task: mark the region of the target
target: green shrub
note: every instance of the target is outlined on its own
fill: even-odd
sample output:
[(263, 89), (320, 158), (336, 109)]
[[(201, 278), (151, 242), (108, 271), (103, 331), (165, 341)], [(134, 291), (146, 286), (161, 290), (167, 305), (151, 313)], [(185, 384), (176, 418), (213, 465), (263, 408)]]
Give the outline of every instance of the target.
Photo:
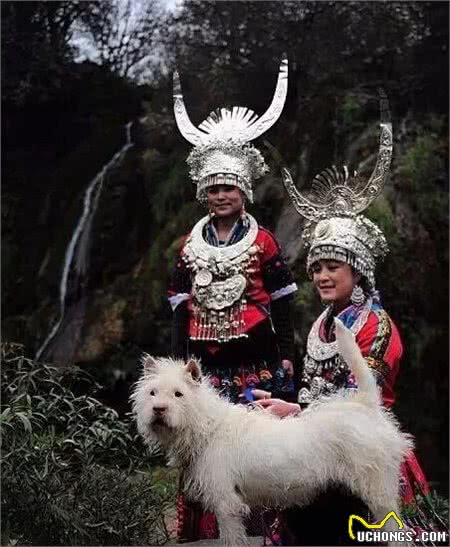
[(19, 346), (3, 345), (2, 350), (2, 410), (1, 414), (2, 448), (2, 511), (3, 517), (2, 544), (59, 545), (112, 545), (161, 544), (169, 540), (164, 517), (174, 504), (176, 480), (167, 473), (154, 482), (151, 466), (160, 463), (161, 455), (157, 449), (150, 451), (144, 447), (130, 419), (121, 420), (115, 411), (86, 394), (79, 394), (95, 387), (90, 377), (81, 371), (72, 369), (62, 371), (41, 363), (36, 363), (24, 357)]

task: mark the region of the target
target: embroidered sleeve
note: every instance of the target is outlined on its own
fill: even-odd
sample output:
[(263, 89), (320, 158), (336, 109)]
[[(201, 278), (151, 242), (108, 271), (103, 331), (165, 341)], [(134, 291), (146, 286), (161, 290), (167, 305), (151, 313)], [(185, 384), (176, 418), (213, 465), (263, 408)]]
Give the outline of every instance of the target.
[(183, 258), (182, 250), (176, 260), (174, 269), (169, 283), (168, 294), (168, 299), (173, 311), (183, 302), (189, 300), (192, 287), (190, 272)]
[(397, 330), (388, 315), (383, 309), (370, 314), (366, 324), (357, 335), (357, 342), (365, 359), (377, 378), (377, 383), (382, 387), (387, 382), (392, 384), (397, 372), (399, 361), (402, 354), (402, 347), (400, 338)]
[(390, 372), (389, 366), (381, 360), (378, 360), (370, 356), (366, 357), (366, 361), (368, 365), (372, 370), (376, 378), (377, 383), (380, 387), (384, 384)]
[(293, 279), (292, 275), (281, 253), (281, 248), (274, 238), (269, 232), (265, 231), (266, 235), (265, 242), (265, 246), (262, 258), (262, 274), (264, 286), (270, 295), (272, 301), (292, 294), (297, 290), (297, 286)]
[(294, 363), (294, 333), (293, 322), (292, 297), (287, 296), (272, 302), (270, 307), (273, 326), (275, 331), (279, 348), (281, 361), (282, 360), (286, 359)]

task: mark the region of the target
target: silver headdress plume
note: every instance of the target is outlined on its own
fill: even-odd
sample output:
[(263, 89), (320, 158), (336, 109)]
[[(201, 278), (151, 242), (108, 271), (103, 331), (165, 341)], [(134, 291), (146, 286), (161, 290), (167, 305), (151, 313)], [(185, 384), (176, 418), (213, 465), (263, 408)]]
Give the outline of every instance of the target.
[(246, 195), (251, 203), (253, 199), (252, 182), (267, 172), (268, 168), (260, 152), (250, 142), (266, 132), (278, 119), (283, 109), (287, 94), (288, 76), (288, 59), (284, 55), (280, 65), (276, 88), (272, 101), (267, 111), (260, 118), (250, 109), (243, 107), (222, 108), (212, 112), (197, 128), (190, 121), (184, 102), (178, 73), (174, 72), (174, 111), (178, 127), (181, 133), (194, 147), (187, 160), (192, 180), (197, 186), (197, 198), (203, 202), (206, 198), (206, 189), (217, 184), (228, 184), (239, 187)]
[(384, 258), (388, 251), (386, 239), (378, 226), (360, 213), (366, 209), (381, 192), (387, 178), (391, 161), (393, 145), (392, 126), (390, 119), (388, 100), (383, 90), (379, 90), (380, 95), (381, 129), (379, 151), (375, 167), (366, 183), (355, 172), (350, 176), (346, 165), (340, 171), (334, 166), (323, 171), (314, 178), (310, 194), (306, 197), (296, 187), (287, 168), (282, 169), (284, 185), (297, 212), (308, 220), (303, 231), (303, 238), (309, 249), (307, 264), (308, 272), (315, 261), (322, 259), (333, 259), (343, 261), (353, 266), (356, 270), (366, 277), (371, 287), (375, 289), (375, 278), (374, 273), (377, 260)]

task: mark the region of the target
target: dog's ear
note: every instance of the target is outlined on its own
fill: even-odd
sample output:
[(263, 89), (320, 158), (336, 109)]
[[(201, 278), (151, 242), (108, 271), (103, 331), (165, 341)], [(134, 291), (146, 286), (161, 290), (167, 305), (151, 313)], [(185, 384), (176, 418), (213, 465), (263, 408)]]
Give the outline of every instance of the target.
[(156, 369), (158, 364), (157, 359), (152, 356), (148, 354), (143, 354), (141, 360), (144, 371), (144, 373), (150, 373), (155, 371)]
[(191, 376), (193, 380), (197, 382), (201, 382), (202, 375), (200, 365), (198, 361), (193, 357), (191, 357), (187, 362), (185, 366), (186, 372)]

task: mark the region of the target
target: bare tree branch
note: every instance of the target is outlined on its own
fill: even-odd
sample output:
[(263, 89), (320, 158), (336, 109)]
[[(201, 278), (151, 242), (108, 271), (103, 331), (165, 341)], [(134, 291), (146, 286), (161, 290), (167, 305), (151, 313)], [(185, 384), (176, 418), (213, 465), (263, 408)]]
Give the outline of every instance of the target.
[(164, 18), (164, 11), (158, 0), (142, 2), (137, 0), (113, 0), (107, 3), (98, 2), (95, 8), (80, 18), (82, 31), (89, 37), (92, 47), (97, 50), (100, 62), (114, 72), (126, 77), (132, 77), (133, 68), (147, 59), (155, 52), (154, 38)]

